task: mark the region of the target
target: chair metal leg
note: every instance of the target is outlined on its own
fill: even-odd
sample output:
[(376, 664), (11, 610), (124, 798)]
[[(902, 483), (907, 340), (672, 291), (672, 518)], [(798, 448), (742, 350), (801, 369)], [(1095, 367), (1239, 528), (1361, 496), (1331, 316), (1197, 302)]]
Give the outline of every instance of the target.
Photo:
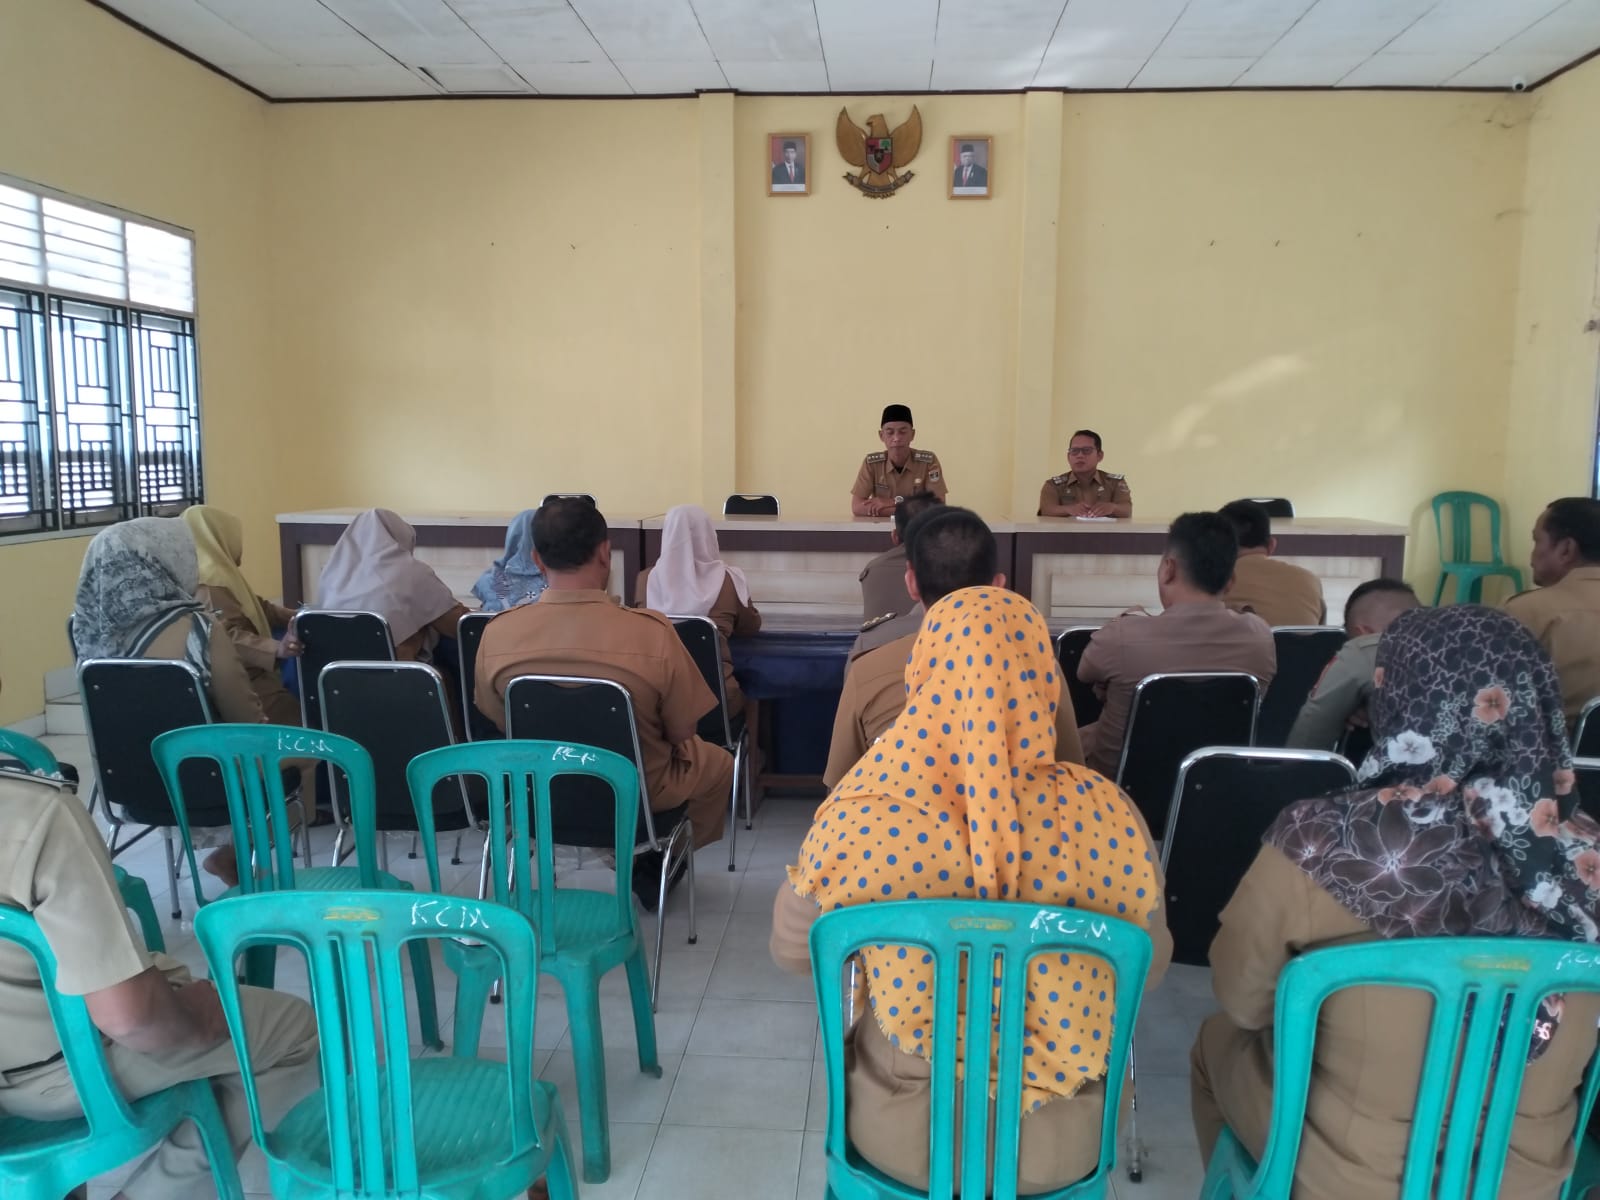
[(163, 843), (167, 868), (167, 878), (170, 886), (171, 916), (174, 921), (181, 919), (181, 905), (179, 897), (179, 879), (178, 868), (174, 852), (171, 829), (163, 829)]
[(332, 853), (331, 866), (337, 867), (344, 856), (343, 848), (348, 826), (341, 821), (338, 826)]
[(452, 865), (461, 865), (461, 849), (463, 833), (458, 832), (451, 860)]
[[(419, 838), (417, 834), (413, 834), (409, 851), (408, 852), (408, 858), (412, 859), (416, 859), (419, 842)], [(458, 857), (455, 863), (459, 863)]]
[(747, 831), (753, 829), (753, 799), (755, 750), (748, 745), (748, 733), (745, 759), (744, 786), (744, 810), (745, 822)]
[(487, 889), (491, 859), (490, 831), (485, 830), (480, 865), (480, 869), (477, 895), (480, 900), (487, 898)]
[(735, 854), (736, 849), (741, 772), (745, 759), (746, 740), (742, 735), (735, 744), (734, 759), (734, 770), (730, 794), (730, 807), (728, 827), (728, 870), (733, 873), (736, 869)]
[(1128, 1078), (1129, 1105), (1130, 1111), (1127, 1157), (1127, 1173), (1130, 1181), (1136, 1183), (1142, 1182), (1143, 1161), (1145, 1151), (1138, 1131), (1138, 1109), (1136, 1075), (1136, 1056), (1135, 1039), (1130, 1039), (1129, 1047)]
[(378, 844), (378, 855), (381, 869), (388, 873), (390, 869), (387, 836), (380, 830), (377, 834)]

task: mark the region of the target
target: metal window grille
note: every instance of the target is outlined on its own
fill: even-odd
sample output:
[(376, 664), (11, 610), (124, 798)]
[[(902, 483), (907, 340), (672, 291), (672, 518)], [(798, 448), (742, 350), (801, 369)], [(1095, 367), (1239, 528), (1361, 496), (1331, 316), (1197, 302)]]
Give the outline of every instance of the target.
[(49, 413), (40, 400), (49, 393), (40, 383), (44, 360), (44, 324), (41, 300), (36, 294), (0, 289), (0, 533), (36, 532), (50, 527), (52, 490), (45, 464), (49, 437)]

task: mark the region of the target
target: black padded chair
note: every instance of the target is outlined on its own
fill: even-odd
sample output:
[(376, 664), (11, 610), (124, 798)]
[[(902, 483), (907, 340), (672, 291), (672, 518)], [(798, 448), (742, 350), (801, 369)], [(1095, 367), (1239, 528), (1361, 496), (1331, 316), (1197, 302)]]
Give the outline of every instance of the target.
[[(454, 743), (447, 690), (442, 676), (430, 665), (414, 662), (333, 662), (322, 669), (317, 688), (326, 730), (356, 740), (372, 757), (376, 784), (376, 826), (379, 835), (396, 831), (416, 833), (419, 827), (405, 772), (414, 756)], [(432, 797), (436, 831), (443, 833), (486, 828), (477, 818), (486, 798), (481, 777), (441, 782)], [(334, 865), (339, 862), (347, 825), (342, 819), (334, 850)], [(380, 836), (378, 847), (381, 866), (388, 870), (387, 842)], [(486, 884), (487, 851), (480, 867), (480, 897)], [(460, 864), (460, 836), (451, 863)], [(333, 793), (335, 812), (339, 818), (339, 791)]]
[(499, 739), (503, 736), (500, 731), (476, 706), (476, 661), (484, 630), (496, 614), (483, 612), (473, 612), (462, 615), (457, 624), (457, 643), (461, 676), (461, 688), (463, 707), (463, 728), (468, 741)]
[(1292, 519), (1295, 515), (1293, 503), (1289, 499), (1281, 497), (1248, 497), (1248, 499), (1263, 506), (1267, 511), (1269, 518)]
[(735, 764), (729, 816), (729, 871), (736, 871), (735, 860), (739, 799), (742, 789), (746, 829), (753, 829), (748, 733), (742, 712), (736, 718), (729, 713), (721, 650), (722, 636), (708, 616), (672, 616), (671, 620), (680, 638), (718, 702), (718, 706), (701, 718), (696, 732), (701, 739), (724, 748), (734, 755)]
[(333, 662), (367, 661), (392, 663), (395, 659), (394, 643), (386, 620), (378, 613), (305, 609), (295, 615), (292, 631), (303, 647), (298, 663), (302, 718), (304, 726), (314, 729), (324, 729), (317, 684), (323, 668)]
[(1076, 626), (1064, 630), (1057, 639), (1056, 647), (1057, 655), (1067, 686), (1077, 724), (1081, 726), (1098, 720), (1103, 706), (1092, 686), (1079, 680), (1077, 672), (1080, 661), (1091, 637), (1098, 629), (1093, 626)]
[(1579, 806), (1581, 810), (1600, 822), (1600, 758), (1576, 757), (1573, 764), (1576, 777), (1576, 786), (1579, 796)]
[(773, 494), (733, 494), (726, 498), (723, 507), (723, 515), (755, 515), (778, 516), (780, 512), (779, 499)]
[(1219, 672), (1215, 673), (1172, 673), (1149, 675), (1136, 684), (1115, 780), (1139, 807), (1153, 836), (1157, 830), (1164, 830), (1179, 769), (1186, 756), (1205, 746), (1250, 746), (1259, 700), (1259, 680), (1246, 673)]
[(1285, 747), (1294, 723), (1325, 668), (1344, 644), (1347, 636), (1342, 628), (1325, 626), (1286, 626), (1273, 628), (1277, 666), (1276, 672), (1262, 699), (1254, 744), (1270, 748)]
[[(688, 878), (688, 943), (696, 943), (693, 831), (686, 804), (660, 813), (651, 813), (631, 698), (625, 687), (615, 681), (585, 677), (529, 675), (514, 678), (506, 688), (507, 737), (562, 742), (608, 750), (626, 757), (640, 772), (640, 814), (635, 834), (635, 854), (651, 851), (661, 854), (655, 953), (652, 976), (652, 1003), (658, 996), (668, 883), (680, 865), (686, 866)], [(615, 850), (615, 796), (602, 780), (566, 775), (552, 781), (550, 800), (552, 828), (548, 833), (556, 844), (606, 850)], [(628, 864), (617, 863), (617, 887), (629, 887)]]
[(585, 493), (549, 493), (543, 499), (540, 504), (546, 504), (555, 499), (578, 499), (586, 501), (592, 506), (596, 506), (596, 501), (593, 495)]
[(1575, 756), (1587, 758), (1600, 758), (1600, 710), (1600, 696), (1588, 701), (1582, 709), (1575, 725), (1572, 741), (1572, 749)]
[(1209, 965), (1208, 950), (1220, 926), (1218, 918), (1260, 849), (1262, 836), (1281, 811), (1293, 802), (1354, 787), (1357, 770), (1349, 760), (1333, 752), (1209, 746), (1191, 754), (1181, 763), (1162, 843), (1161, 862), (1166, 881), (1165, 916), (1174, 940), (1173, 962), (1201, 966)]
[[(150, 748), (156, 737), (171, 730), (212, 723), (212, 715), (199, 673), (190, 663), (177, 660), (135, 659), (90, 659), (78, 669), (80, 696), (98, 781), (97, 789), (113, 827), (109, 853), (118, 854), (117, 842), (124, 824), (144, 825), (159, 832), (163, 841), (174, 921), (180, 917), (178, 860), (174, 848), (174, 833), (179, 829), (171, 798), (157, 770)], [(189, 828), (231, 827), (223, 783), (213, 764), (191, 759), (179, 769)], [(145, 836), (140, 834), (121, 849)]]

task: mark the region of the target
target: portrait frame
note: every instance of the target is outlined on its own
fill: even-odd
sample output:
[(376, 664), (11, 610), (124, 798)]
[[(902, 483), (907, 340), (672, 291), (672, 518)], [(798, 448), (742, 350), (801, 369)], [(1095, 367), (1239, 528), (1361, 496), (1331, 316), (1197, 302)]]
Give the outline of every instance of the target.
[[(811, 194), (811, 174), (810, 135), (806, 133), (780, 133), (767, 134), (769, 167), (768, 196), (806, 196)], [(785, 163), (784, 152), (787, 142), (793, 142), (797, 151), (797, 165), (801, 178), (797, 184), (788, 184), (780, 181), (780, 170)]]
[[(949, 198), (958, 200), (975, 199), (988, 199), (992, 196), (993, 174), (993, 135), (951, 135), (947, 160), (950, 183), (949, 188)], [(962, 167), (961, 157), (963, 146), (972, 146), (974, 160), (972, 165), (982, 173), (982, 187), (962, 187), (957, 185), (958, 173)]]

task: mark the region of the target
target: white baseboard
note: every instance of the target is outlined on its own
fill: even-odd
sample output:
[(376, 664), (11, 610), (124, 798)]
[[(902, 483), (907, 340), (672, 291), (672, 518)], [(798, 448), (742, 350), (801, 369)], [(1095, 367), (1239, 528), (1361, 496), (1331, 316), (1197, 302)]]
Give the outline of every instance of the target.
[(44, 679), (44, 690), (47, 703), (53, 701), (69, 700), (77, 696), (79, 689), (75, 665), (51, 670), (46, 673)]
[(7, 727), (19, 733), (35, 738), (43, 736), (46, 732), (46, 716), (41, 713), (14, 722)]

